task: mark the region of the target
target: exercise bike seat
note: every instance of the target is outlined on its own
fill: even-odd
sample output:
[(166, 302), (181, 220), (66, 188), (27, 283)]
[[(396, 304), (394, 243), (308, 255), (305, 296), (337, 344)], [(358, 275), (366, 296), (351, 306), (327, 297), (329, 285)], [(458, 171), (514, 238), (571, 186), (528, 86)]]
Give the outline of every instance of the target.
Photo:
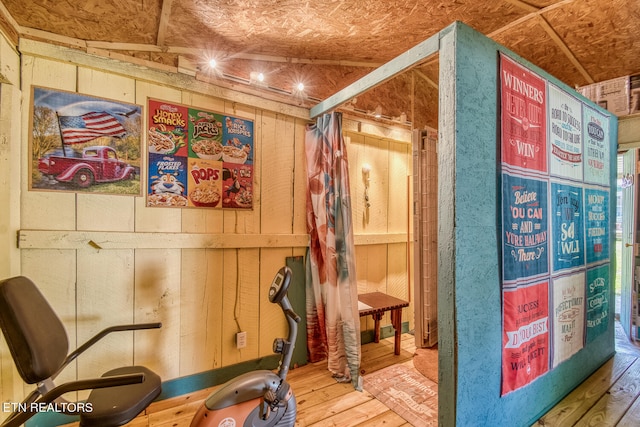
[[(140, 366), (121, 367), (108, 371), (100, 377), (70, 381), (57, 385), (54, 381), (61, 371), (96, 342), (111, 332), (141, 330), (161, 327), (160, 323), (117, 325), (105, 329), (69, 354), (69, 342), (64, 325), (40, 291), (31, 280), (23, 276), (17, 276), (0, 281), (0, 326), (19, 374), (25, 382), (37, 386), (23, 402), (25, 408), (30, 408), (32, 403), (72, 403), (65, 400), (62, 394), (82, 390), (91, 390), (83, 410), (66, 410), (69, 415), (79, 415), (81, 426), (121, 426), (130, 421), (147, 407), (161, 392), (161, 381), (159, 376), (147, 368)], [(17, 409), (2, 423), (3, 427), (19, 426), (35, 415), (36, 411)]]
[(144, 377), (144, 382), (137, 384), (96, 389), (92, 390), (87, 400), (92, 406), (92, 410), (81, 414), (80, 421), (80, 426), (117, 426), (121, 420), (130, 420), (134, 418), (140, 413), (160, 394), (161, 386), (161, 380), (159, 376), (144, 366), (130, 366), (117, 368), (104, 373), (102, 377), (142, 373)]

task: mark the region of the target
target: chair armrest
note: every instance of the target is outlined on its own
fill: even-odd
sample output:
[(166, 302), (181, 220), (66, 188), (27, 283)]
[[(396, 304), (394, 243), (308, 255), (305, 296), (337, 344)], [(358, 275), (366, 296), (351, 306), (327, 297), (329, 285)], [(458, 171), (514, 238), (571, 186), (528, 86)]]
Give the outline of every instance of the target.
[(26, 411), (15, 412), (2, 423), (2, 427), (17, 427), (23, 424), (29, 419), (39, 412), (38, 409), (41, 405), (48, 405), (56, 399), (66, 393), (83, 390), (94, 389), (135, 384), (144, 382), (144, 374), (140, 373), (138, 374), (131, 374), (80, 380), (68, 382), (55, 387), (36, 400), (26, 404)]
[(119, 325), (106, 328), (98, 333), (68, 355), (61, 367), (52, 377), (53, 380), (67, 365), (78, 357), (82, 353), (101, 339), (112, 332), (129, 331), (147, 329), (154, 329), (159, 328), (163, 325), (159, 322), (152, 323), (134, 324)]

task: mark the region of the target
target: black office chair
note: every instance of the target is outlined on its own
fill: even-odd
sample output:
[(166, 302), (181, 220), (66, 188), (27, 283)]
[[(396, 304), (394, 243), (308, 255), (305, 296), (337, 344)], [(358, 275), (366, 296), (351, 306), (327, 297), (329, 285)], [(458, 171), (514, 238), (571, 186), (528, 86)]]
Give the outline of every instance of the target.
[[(19, 405), (14, 405), (17, 409), (3, 422), (2, 427), (17, 427), (37, 413), (39, 408), (55, 406), (56, 408), (76, 410), (63, 412), (73, 415), (80, 415), (80, 426), (119, 426), (127, 423), (144, 410), (161, 393), (161, 381), (159, 376), (147, 368), (140, 366), (123, 367), (108, 371), (100, 378), (73, 381), (55, 386), (54, 379), (67, 365), (96, 342), (111, 332), (156, 328), (162, 327), (160, 323), (115, 326), (103, 330), (70, 354), (67, 334), (61, 321), (33, 282), (25, 277), (20, 276), (0, 281), (0, 326), (18, 371), (27, 384), (36, 384), (36, 389)], [(92, 389), (86, 402), (82, 405), (72, 404), (62, 397), (66, 392)]]

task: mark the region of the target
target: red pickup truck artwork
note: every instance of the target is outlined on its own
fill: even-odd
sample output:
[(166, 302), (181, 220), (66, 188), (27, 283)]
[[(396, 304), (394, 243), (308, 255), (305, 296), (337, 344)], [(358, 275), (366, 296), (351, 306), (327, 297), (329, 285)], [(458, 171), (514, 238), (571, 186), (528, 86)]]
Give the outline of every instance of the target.
[(132, 166), (118, 159), (116, 151), (112, 148), (107, 146), (91, 146), (83, 149), (81, 157), (73, 150), (68, 149), (65, 157), (61, 151), (40, 158), (38, 162), (38, 171), (60, 182), (69, 182), (78, 187), (86, 188), (96, 183), (110, 182), (136, 178), (136, 171)]

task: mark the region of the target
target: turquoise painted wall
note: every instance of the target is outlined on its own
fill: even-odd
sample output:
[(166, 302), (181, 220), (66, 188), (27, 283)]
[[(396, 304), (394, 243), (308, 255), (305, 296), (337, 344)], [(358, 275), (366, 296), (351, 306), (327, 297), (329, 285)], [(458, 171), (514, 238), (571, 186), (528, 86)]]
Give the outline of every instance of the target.
[[(608, 330), (568, 360), (523, 388), (501, 397), (502, 332), (499, 228), (500, 224), (499, 149), (499, 51), (504, 52), (550, 82), (565, 90), (571, 89), (540, 69), (462, 23), (456, 23), (441, 32), (440, 56), (439, 157), (439, 198), (440, 202), (439, 261), (439, 288), (438, 295), (440, 351), (439, 421), (442, 426), (529, 426), (612, 356), (614, 352), (614, 304), (610, 304)], [(617, 118), (613, 115), (610, 121), (611, 183), (615, 183), (617, 135)], [(610, 218), (615, 218), (615, 203), (611, 203)], [(610, 248), (614, 248), (613, 221)], [(615, 268), (611, 268), (611, 285), (614, 281)], [(615, 200), (615, 184), (609, 199)], [(614, 301), (612, 285), (610, 301)]]

